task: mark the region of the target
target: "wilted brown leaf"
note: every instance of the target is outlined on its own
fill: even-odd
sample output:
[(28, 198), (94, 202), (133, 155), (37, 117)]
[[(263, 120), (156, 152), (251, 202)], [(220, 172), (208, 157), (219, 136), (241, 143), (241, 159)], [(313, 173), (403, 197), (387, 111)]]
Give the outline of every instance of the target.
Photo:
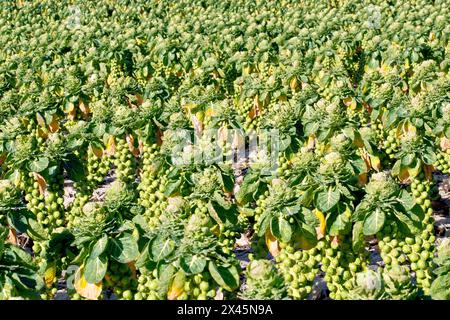
[(111, 156), (115, 154), (116, 147), (115, 142), (115, 140), (113, 136), (110, 136), (108, 139), (106, 146), (106, 154)]
[(58, 131), (60, 126), (59, 123), (59, 117), (55, 114), (53, 114), (52, 117), (52, 121), (49, 125), (49, 131), (53, 133)]
[(275, 257), (280, 253), (280, 249), (278, 240), (274, 237), (270, 231), (271, 230), (267, 230), (265, 234), (265, 237), (266, 245), (269, 251), (272, 255), (274, 257)]
[(47, 186), (47, 184), (45, 178), (41, 175), (39, 173), (33, 172), (33, 175), (36, 181), (38, 182), (40, 194), (44, 195), (43, 194), (45, 193)]

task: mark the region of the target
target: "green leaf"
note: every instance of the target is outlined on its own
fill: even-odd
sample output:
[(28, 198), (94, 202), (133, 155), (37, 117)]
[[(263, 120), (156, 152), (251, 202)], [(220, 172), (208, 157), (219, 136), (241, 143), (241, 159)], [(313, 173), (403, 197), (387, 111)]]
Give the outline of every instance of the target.
[(126, 233), (118, 238), (110, 238), (108, 242), (108, 250), (113, 258), (117, 260), (118, 262), (123, 263), (127, 263), (135, 260), (139, 256), (139, 252), (137, 243), (135, 239), (131, 234)]
[[(212, 201), (209, 201), (207, 205), (208, 211), (211, 217), (215, 220), (218, 225), (223, 224), (225, 220), (225, 217), (222, 215), (221, 214), (219, 215), (219, 212), (222, 213), (222, 211), (217, 211)], [(217, 207), (218, 207), (217, 203), (216, 206)]]
[(30, 268), (34, 267), (33, 257), (27, 252), (23, 250), (20, 247), (13, 245), (8, 248), (12, 251), (11, 252), (15, 254), (15, 262), (21, 265), (25, 265)]
[(136, 260), (135, 265), (139, 268), (145, 266), (150, 259), (150, 244), (151, 243), (147, 242), (142, 251)]
[(271, 232), (277, 239), (283, 242), (289, 242), (291, 238), (293, 233), (292, 228), (288, 221), (282, 217), (278, 217), (274, 216), (271, 220), (270, 226)]
[(242, 205), (252, 200), (252, 197), (258, 189), (259, 187), (259, 176), (255, 173), (250, 173), (244, 177), (244, 180), (235, 196), (238, 203)]
[(363, 231), (364, 235), (368, 236), (369, 235), (374, 235), (378, 232), (380, 231), (384, 224), (385, 220), (385, 216), (384, 212), (377, 208), (367, 216), (364, 221), (363, 227)]
[(436, 278), (431, 285), (430, 290), (430, 294), (433, 300), (450, 300), (450, 274), (446, 274)]
[(7, 213), (8, 224), (17, 231), (23, 233), (27, 232), (28, 226), (28, 221), (27, 219), (28, 215), (26, 210), (15, 210)]
[(197, 274), (203, 272), (206, 266), (207, 262), (207, 261), (204, 257), (196, 255), (191, 255), (193, 256), (182, 257), (180, 261), (180, 265), (185, 272), (189, 274)]
[(448, 126), (445, 131), (445, 135), (447, 139), (450, 139), (450, 126)]
[(227, 266), (229, 267), (222, 266), (218, 266), (211, 260), (208, 265), (208, 269), (210, 274), (217, 284), (226, 290), (230, 292), (236, 290), (239, 286), (239, 272), (235, 266)]
[(47, 231), (44, 229), (42, 227), (37, 221), (31, 218), (29, 219), (28, 220), (28, 232), (33, 239), (38, 240), (43, 240), (47, 239), (48, 235)]
[(223, 165), (219, 163), (218, 165), (221, 170), (222, 171), (219, 171), (222, 182), (222, 184), (225, 190), (229, 192), (232, 192), (234, 187), (234, 178), (233, 173), (229, 166)]
[(318, 193), (316, 197), (316, 207), (323, 212), (330, 212), (339, 201), (340, 199), (340, 195), (339, 191), (329, 186), (328, 190), (323, 190)]
[(317, 242), (317, 232), (315, 226), (304, 223), (302, 223), (301, 226), (300, 233), (308, 243), (313, 244), (315, 245)]
[[(23, 298), (30, 297), (31, 299), (36, 292), (30, 292), (30, 289), (34, 291), (39, 291), (43, 287), (44, 283), (43, 279), (37, 274), (30, 271), (27, 271), (19, 273), (14, 273), (11, 277), (14, 283), (14, 287)], [(34, 296), (34, 300), (38, 297)]]
[(437, 268), (433, 270), (433, 273), (436, 275), (441, 275), (445, 274), (450, 273), (450, 263), (447, 263), (447, 264)]
[(104, 277), (105, 276), (108, 264), (108, 259), (103, 255), (101, 256), (93, 257), (89, 257), (86, 262), (84, 274), (87, 282), (93, 284), (100, 282)]
[(177, 179), (179, 180), (171, 181), (169, 182), (166, 187), (164, 194), (168, 197), (174, 194), (179, 188), (181, 184), (181, 179)]
[(353, 227), (352, 236), (352, 246), (354, 251), (357, 252), (363, 249), (364, 247), (363, 225), (363, 221), (356, 221)]
[(90, 256), (90, 258), (95, 258), (99, 256), (106, 250), (108, 242), (108, 236), (105, 234), (95, 243), (92, 249)]
[(387, 127), (391, 127), (392, 124), (395, 123), (398, 117), (398, 114), (396, 109), (389, 109), (388, 113), (386, 117), (386, 121), (385, 126)]
[(150, 248), (150, 251), (154, 261), (160, 261), (169, 256), (173, 251), (175, 247), (175, 243), (172, 239), (161, 236), (157, 236), (153, 241)]
[[(328, 215), (326, 219), (327, 221), (327, 230), (329, 230), (329, 234), (334, 236), (341, 235), (342, 235), (350, 231), (350, 228), (351, 224), (350, 220), (346, 215), (345, 210), (345, 206), (339, 206), (338, 204), (338, 210), (336, 210), (332, 213)], [(339, 207), (343, 207), (344, 208), (339, 208)]]
[(414, 214), (406, 214), (397, 210), (393, 210), (395, 217), (401, 222), (397, 224), (400, 227), (404, 227), (402, 228), (406, 230), (402, 230), (404, 233), (409, 234), (413, 234), (419, 231), (418, 227), (415, 226), (421, 223), (420, 222), (417, 218), (415, 222), (414, 219)]
[(401, 168), (401, 160), (397, 160), (393, 167), (392, 168), (392, 175), (394, 176), (398, 176), (400, 174)]
[(301, 207), (298, 205), (294, 205), (292, 206), (288, 206), (283, 208), (283, 212), (288, 216), (296, 215), (300, 210)]
[(210, 215), (218, 224), (222, 224), (233, 225), (237, 223), (237, 215), (235, 210), (233, 210), (234, 208), (231, 204), (229, 209), (223, 207), (218, 203), (215, 201), (209, 201), (207, 207)]
[(158, 294), (160, 297), (164, 297), (167, 293), (170, 285), (172, 281), (172, 278), (176, 271), (176, 268), (171, 264), (160, 264), (158, 270), (159, 275), (158, 288)]
[(311, 188), (306, 189), (302, 194), (299, 199), (299, 204), (309, 207), (314, 197), (314, 190), (311, 186)]
[(413, 197), (408, 191), (403, 189), (403, 190), (400, 191), (398, 199), (398, 202), (404, 207), (405, 211), (409, 211), (410, 210), (414, 207), (415, 203), (415, 201)]
[(73, 264), (77, 265), (81, 265), (89, 253), (88, 247), (87, 246), (83, 246), (85, 247), (82, 247), (79, 253), (71, 262)]
[(415, 155), (413, 154), (408, 154), (403, 157), (402, 156), (401, 163), (401, 164), (406, 167), (412, 164), (415, 158)]
[(44, 171), (48, 166), (49, 164), (49, 159), (46, 157), (39, 157), (41, 158), (37, 159), (30, 163), (29, 167), (30, 171), (39, 173), (40, 172)]
[(428, 165), (432, 165), (436, 163), (436, 155), (432, 148), (431, 147), (427, 147), (423, 155), (423, 159), (426, 164)]
[(259, 238), (260, 237), (264, 236), (265, 233), (268, 228), (270, 228), (271, 218), (271, 217), (270, 213), (266, 211), (261, 216), (259, 220), (260, 222), (258, 233)]
[(63, 166), (67, 173), (70, 179), (71, 180), (75, 182), (82, 182), (83, 180), (86, 176), (85, 168), (83, 164), (80, 159), (76, 156), (72, 154), (68, 156), (67, 160), (63, 162)]
[(318, 226), (320, 225), (320, 221), (317, 217), (313, 212), (313, 211), (307, 208), (303, 207), (301, 209), (301, 214), (303, 218), (303, 220), (306, 224), (317, 227)]
[(227, 210), (229, 210), (231, 207), (231, 202), (227, 201), (221, 194), (219, 191), (215, 191), (213, 195), (213, 198), (217, 204), (221, 206), (223, 208)]
[(366, 164), (364, 160), (360, 158), (359, 158), (352, 161), (352, 165), (355, 170), (357, 174), (364, 173), (367, 171)]
[(373, 58), (371, 60), (370, 59), (368, 64), (371, 69), (375, 69), (379, 67), (379, 63), (377, 59)]

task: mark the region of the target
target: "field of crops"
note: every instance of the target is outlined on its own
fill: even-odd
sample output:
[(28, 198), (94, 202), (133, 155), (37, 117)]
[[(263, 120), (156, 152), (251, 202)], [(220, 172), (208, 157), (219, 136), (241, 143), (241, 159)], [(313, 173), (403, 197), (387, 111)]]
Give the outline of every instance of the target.
[(0, 299), (122, 299), (126, 300), (287, 299), (450, 299), (450, 243), (449, 239), (450, 161), (450, 8), (447, 0), (320, 0), (316, 1), (296, 0), (120, 0), (24, 1), (0, 2)]

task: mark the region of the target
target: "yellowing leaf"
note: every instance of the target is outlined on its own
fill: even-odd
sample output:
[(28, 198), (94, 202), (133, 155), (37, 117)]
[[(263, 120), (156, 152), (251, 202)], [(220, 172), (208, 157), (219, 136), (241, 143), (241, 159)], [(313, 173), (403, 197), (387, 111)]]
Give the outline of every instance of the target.
[(142, 139), (140, 137), (138, 140), (138, 146), (140, 154), (144, 153), (143, 152), (144, 143)]
[(8, 235), (7, 242), (12, 243), (10, 244), (16, 245), (18, 244), (16, 231), (13, 229), (9, 229), (9, 233)]
[(136, 268), (135, 263), (136, 262), (132, 261), (126, 264), (129, 266), (129, 267), (132, 273), (132, 278), (136, 279), (136, 273), (137, 269)]
[(381, 163), (380, 158), (376, 156), (370, 155), (370, 160), (371, 166), (374, 170), (379, 171), (380, 171), (381, 167)]
[(403, 183), (407, 183), (410, 179), (410, 175), (409, 170), (410, 168), (402, 166), (400, 170), (399, 176), (398, 176), (400, 181)]
[(69, 112), (68, 113), (67, 117), (69, 121), (70, 120), (75, 120), (76, 114), (76, 110), (75, 108)]
[(244, 151), (245, 147), (245, 137), (237, 130), (233, 130), (233, 134), (232, 147), (234, 149), (238, 149), (239, 153), (241, 151)]
[(49, 125), (49, 131), (53, 133), (59, 130), (60, 125), (59, 124), (59, 117), (55, 114), (53, 114), (52, 117), (52, 121)]
[(137, 103), (139, 106), (143, 104), (144, 101), (143, 98), (140, 94), (137, 94), (135, 95)]
[(250, 66), (245, 66), (243, 69), (243, 74), (246, 75), (250, 75), (248, 74), (252, 73), (252, 67)]
[(316, 139), (314, 135), (310, 135), (308, 138), (308, 139), (306, 144), (308, 149), (313, 149), (315, 145), (316, 141)]
[(85, 117), (89, 115), (90, 111), (91, 112), (89, 107), (87, 103), (86, 103), (82, 100), (80, 98), (79, 106), (80, 110)]
[(211, 233), (215, 235), (215, 236), (219, 236), (220, 234), (220, 229), (219, 225), (215, 224), (214, 227), (213, 227), (210, 229)]
[(417, 132), (417, 130), (415, 126), (408, 121), (406, 121), (401, 128), (403, 134), (407, 134), (411, 136), (415, 136)]
[(297, 77), (293, 77), (290, 81), (290, 87), (292, 91), (295, 91), (298, 87), (298, 81)]
[(139, 154), (139, 149), (134, 147), (134, 138), (131, 134), (127, 134), (126, 136), (126, 140), (130, 151), (136, 158)]
[(311, 241), (304, 236), (302, 235), (296, 235), (294, 238), (294, 247), (298, 249), (307, 250), (311, 249), (316, 246), (316, 243)]
[(357, 105), (356, 100), (352, 97), (348, 97), (344, 99), (343, 102), (348, 108), (353, 110), (356, 109)]
[(253, 100), (253, 105), (249, 112), (248, 116), (252, 119), (256, 118), (260, 114), (261, 110), (261, 104), (259, 100), (258, 96), (255, 96)]
[(287, 96), (283, 94), (284, 95), (280, 95), (278, 98), (278, 101), (281, 102), (287, 102)]
[(36, 113), (36, 118), (39, 125), (39, 126), (44, 127), (45, 127), (46, 123), (45, 124), (45, 120), (40, 113)]
[(160, 146), (162, 145), (162, 142), (163, 132), (159, 127), (156, 132), (156, 137), (157, 145)]
[(191, 117), (191, 121), (193, 125), (194, 129), (197, 134), (201, 135), (201, 134), (203, 130), (203, 124), (197, 115), (192, 115)]
[(76, 110), (75, 107), (74, 103), (70, 102), (67, 105), (66, 103), (65, 113), (70, 113), (75, 111)]
[(370, 155), (369, 155), (367, 151), (363, 150), (361, 154), (361, 156), (364, 161), (366, 165), (366, 169), (368, 172), (371, 167)]
[(227, 141), (228, 137), (228, 128), (225, 126), (221, 126), (218, 131), (218, 139), (220, 142), (224, 142)]
[(447, 151), (445, 150), (450, 149), (450, 139), (445, 138), (447, 137), (442, 137), (440, 141), (440, 146), (443, 151)]
[(176, 274), (170, 287), (167, 295), (167, 299), (170, 300), (174, 300), (178, 298), (184, 291), (185, 282), (186, 278), (185, 273), (181, 270), (176, 273)]
[(188, 103), (184, 105), (183, 108), (184, 109), (186, 110), (188, 114), (191, 114), (193, 109), (198, 106), (196, 105), (198, 104), (192, 103)]
[(434, 170), (434, 167), (431, 165), (424, 165), (424, 170), (425, 176), (428, 181), (431, 181), (432, 179), (432, 174)]
[(419, 175), (421, 171), (422, 166), (422, 162), (421, 161), (417, 161), (415, 167), (408, 167), (407, 169), (410, 177), (413, 178)]
[(114, 77), (112, 73), (110, 73), (107, 78), (107, 81), (106, 81), (109, 86), (114, 83)]
[(278, 240), (274, 237), (270, 231), (271, 230), (267, 230), (265, 234), (265, 239), (266, 245), (270, 253), (275, 257), (280, 253), (280, 249)]
[(324, 214), (320, 210), (316, 209), (314, 209), (313, 212), (319, 221), (320, 223), (318, 227), (316, 229), (317, 235), (317, 239), (320, 239), (325, 236), (326, 228), (326, 220)]
[(92, 143), (90, 146), (91, 150), (94, 154), (96, 157), (101, 158), (103, 154), (103, 149), (95, 146)]
[(50, 265), (46, 270), (44, 274), (44, 279), (46, 286), (50, 288), (53, 284), (56, 276), (56, 266), (54, 265)]
[(430, 32), (429, 37), (429, 41), (432, 41), (436, 39), (436, 34), (434, 32)]
[(359, 135), (355, 135), (355, 137), (353, 141), (354, 145), (358, 148), (362, 148), (364, 147), (364, 143), (361, 136)]
[(392, 69), (389, 66), (389, 65), (382, 63), (379, 69), (380, 73), (384, 75), (387, 75), (388, 74), (390, 69)]
[(340, 237), (338, 236), (331, 236), (331, 240), (330, 243), (334, 245), (338, 245), (341, 241)]
[(75, 272), (74, 287), (75, 289), (78, 294), (87, 299), (93, 300), (97, 300), (100, 295), (102, 291), (102, 282), (100, 282), (96, 284), (92, 284), (87, 282), (84, 275), (84, 265), (83, 265)]
[(362, 173), (358, 175), (358, 184), (361, 188), (362, 187), (367, 184), (368, 178), (368, 177), (367, 173)]
[(35, 172), (33, 172), (33, 175), (36, 181), (38, 182), (40, 194), (44, 195), (43, 194), (45, 193), (47, 185), (45, 178), (41, 175)]
[(46, 129), (44, 128), (38, 128), (37, 131), (38, 136), (44, 139), (46, 139), (48, 137), (48, 133)]
[(116, 146), (115, 145), (115, 141), (113, 136), (110, 136), (106, 144), (106, 154), (109, 155), (114, 155), (115, 153)]
[(209, 107), (205, 110), (204, 117), (207, 118), (214, 116), (216, 113), (214, 108), (213, 107)]

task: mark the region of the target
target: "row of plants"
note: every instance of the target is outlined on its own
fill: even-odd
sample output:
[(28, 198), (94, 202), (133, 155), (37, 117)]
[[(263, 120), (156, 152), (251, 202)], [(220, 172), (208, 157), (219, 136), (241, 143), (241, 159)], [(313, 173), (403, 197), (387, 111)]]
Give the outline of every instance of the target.
[[(0, 3), (0, 137), (0, 299), (53, 299), (63, 284), (70, 299), (107, 299), (113, 296), (123, 300), (248, 299), (309, 299), (318, 279), (325, 281), (331, 299), (449, 299), (450, 261), (448, 241), (436, 241), (432, 204), (441, 201), (433, 173), (450, 174), (449, 11), (446, 1), (220, 1), (91, 1), (76, 0), (61, 4), (52, 0)], [(236, 255), (237, 241), (244, 233), (251, 241), (250, 263), (244, 267)], [(373, 264), (373, 251), (380, 255), (381, 262)]]

